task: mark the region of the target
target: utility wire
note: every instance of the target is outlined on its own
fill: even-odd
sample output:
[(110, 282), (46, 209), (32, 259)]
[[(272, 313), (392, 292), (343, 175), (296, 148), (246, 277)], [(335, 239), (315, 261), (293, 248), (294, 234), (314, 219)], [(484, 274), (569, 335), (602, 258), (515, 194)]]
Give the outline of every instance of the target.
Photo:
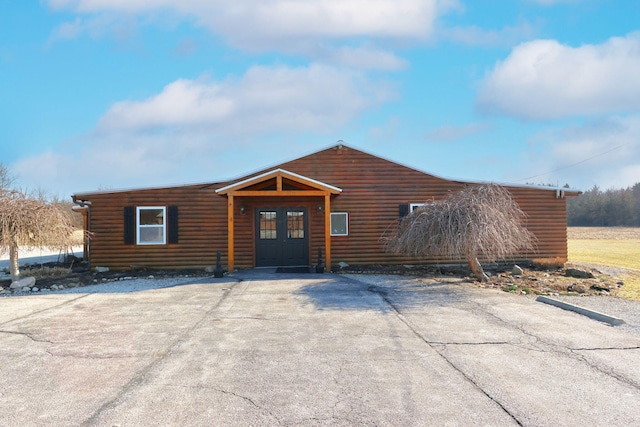
[(558, 168), (544, 173), (528, 177), (514, 181), (515, 182), (519, 182), (535, 178), (566, 169), (570, 168), (572, 167), (586, 162), (616, 150), (624, 146), (631, 144), (631, 141), (626, 143), (622, 144), (588, 158), (574, 163), (569, 165)]

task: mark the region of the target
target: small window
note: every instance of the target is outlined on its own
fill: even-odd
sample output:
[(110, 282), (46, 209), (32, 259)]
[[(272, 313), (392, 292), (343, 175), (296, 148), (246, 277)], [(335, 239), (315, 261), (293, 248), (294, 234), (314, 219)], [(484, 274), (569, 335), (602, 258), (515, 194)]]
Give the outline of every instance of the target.
[(410, 206), (410, 211), (411, 213), (415, 211), (417, 209), (423, 206), (433, 205), (433, 203), (429, 202), (427, 203), (411, 203)]
[(137, 207), (137, 244), (141, 245), (164, 244), (166, 243), (166, 224), (165, 220), (166, 216), (166, 207)]
[(344, 212), (342, 213), (331, 213), (331, 220), (330, 227), (332, 236), (348, 236), (348, 213)]

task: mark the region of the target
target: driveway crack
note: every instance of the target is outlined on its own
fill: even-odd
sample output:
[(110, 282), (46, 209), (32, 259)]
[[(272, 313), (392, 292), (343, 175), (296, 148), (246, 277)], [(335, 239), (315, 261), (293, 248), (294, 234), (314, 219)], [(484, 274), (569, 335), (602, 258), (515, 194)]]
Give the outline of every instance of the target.
[(640, 383), (629, 378), (622, 374), (616, 372), (612, 370), (604, 369), (599, 365), (591, 361), (583, 355), (576, 352), (579, 351), (606, 350), (631, 350), (640, 348), (640, 347), (633, 347), (631, 348), (608, 348), (596, 349), (598, 348), (590, 349), (570, 349), (571, 355), (586, 364), (593, 369), (606, 375), (612, 377), (621, 382), (625, 384), (640, 390)]
[(640, 349), (640, 346), (633, 346), (631, 347), (604, 347), (582, 348), (572, 348), (569, 350), (574, 351), (591, 351), (612, 350), (635, 350)]
[(506, 341), (497, 341), (475, 342), (446, 342), (430, 341), (426, 340), (429, 344), (434, 345), (444, 345), (442, 346), (451, 345), (471, 346), (482, 345), (513, 345), (513, 343)]
[(437, 344), (432, 343), (423, 337), (406, 319), (395, 304), (389, 299), (385, 293), (381, 292), (374, 288), (370, 288), (369, 291), (377, 294), (390, 306), (395, 313), (396, 317), (417, 337), (431, 348), (450, 366), (490, 400), (503, 410), (517, 425), (522, 426), (523, 424), (517, 419), (515, 415), (508, 410), (502, 403), (485, 390), (475, 381), (449, 359), (441, 350)]
[(189, 328), (184, 331), (163, 351), (157, 354), (149, 364), (138, 371), (138, 373), (118, 391), (114, 397), (103, 404), (89, 417), (80, 424), (84, 426), (94, 425), (102, 413), (108, 409), (116, 407), (124, 396), (143, 383), (147, 375), (164, 360), (167, 356), (171, 354), (172, 350), (182, 342), (190, 333), (201, 325), (209, 316), (213, 312), (226, 300), (235, 286), (239, 282), (230, 285), (224, 292), (221, 298)]
[(214, 390), (224, 394), (231, 395), (238, 398), (242, 399), (248, 402), (253, 406), (267, 413), (278, 422), (278, 425), (282, 425), (278, 417), (274, 414), (267, 408), (259, 405), (253, 400), (249, 397), (231, 391), (214, 388), (211, 390)]
[[(542, 352), (552, 352), (565, 355), (568, 357), (576, 359), (603, 374), (611, 377), (627, 385), (640, 389), (640, 384), (624, 375), (614, 371), (605, 369), (598, 365), (590, 362), (588, 358), (576, 352), (581, 351), (600, 351), (623, 350), (633, 350), (640, 349), (640, 346), (622, 347), (603, 347), (573, 348), (549, 342), (541, 338), (526, 330), (522, 324), (517, 325), (509, 323), (502, 319), (498, 316), (486, 309), (484, 305), (476, 303), (485, 313), (505, 324), (513, 326), (523, 334), (532, 338), (539, 344), (535, 346)], [(543, 349), (542, 345), (547, 347), (550, 349)]]
[(12, 322), (19, 320), (24, 319), (37, 314), (69, 304), (83, 298), (87, 297), (91, 294), (86, 294), (65, 301), (59, 304), (54, 305), (46, 307), (42, 309), (8, 320), (4, 322), (0, 323), (0, 325), (5, 325)]
[(0, 333), (19, 335), (26, 337), (35, 342), (41, 343), (54, 344), (54, 342), (49, 340), (35, 338), (33, 335), (27, 332), (12, 331), (4, 330), (0, 330)]

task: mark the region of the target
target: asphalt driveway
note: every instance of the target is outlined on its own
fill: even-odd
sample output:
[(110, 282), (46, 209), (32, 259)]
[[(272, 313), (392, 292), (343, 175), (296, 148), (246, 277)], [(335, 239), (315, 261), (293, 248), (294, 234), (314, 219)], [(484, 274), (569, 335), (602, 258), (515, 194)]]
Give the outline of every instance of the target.
[(408, 280), (389, 280), (372, 284), (337, 275), (291, 275), (252, 271), (235, 274), (235, 278), (125, 293), (47, 294), (0, 298), (0, 426), (53, 425), (147, 426), (167, 425), (439, 425), (624, 426), (640, 424), (640, 336), (526, 298), (453, 281), (429, 284)]

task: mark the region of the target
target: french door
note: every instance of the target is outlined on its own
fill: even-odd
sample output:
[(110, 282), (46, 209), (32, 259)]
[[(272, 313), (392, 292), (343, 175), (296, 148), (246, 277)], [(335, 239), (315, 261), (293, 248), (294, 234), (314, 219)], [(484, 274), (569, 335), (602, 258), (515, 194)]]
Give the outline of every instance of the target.
[(256, 266), (304, 266), (309, 265), (308, 217), (306, 208), (261, 208), (256, 210)]

